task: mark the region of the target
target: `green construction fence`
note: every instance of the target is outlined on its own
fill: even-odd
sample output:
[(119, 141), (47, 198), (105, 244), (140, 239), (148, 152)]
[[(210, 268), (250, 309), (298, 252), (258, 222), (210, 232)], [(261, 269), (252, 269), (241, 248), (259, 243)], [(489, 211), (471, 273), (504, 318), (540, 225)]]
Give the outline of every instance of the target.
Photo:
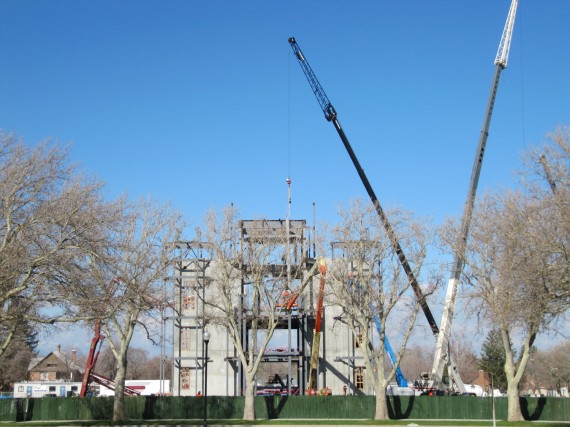
[[(255, 402), (257, 419), (373, 419), (375, 410), (375, 396), (257, 396)], [(0, 399), (0, 421), (111, 420), (113, 412), (113, 397), (85, 398), (52, 398)], [(489, 420), (493, 418), (493, 399), (468, 396), (436, 396), (401, 397), (395, 396), (389, 398), (389, 413), (391, 419), (444, 419), (467, 420)], [(136, 396), (125, 398), (125, 419), (167, 420), (203, 419), (206, 397), (178, 397)], [(570, 419), (570, 398), (521, 398), (521, 405), (524, 417), (529, 420), (554, 421), (566, 421)], [(239, 419), (243, 417), (244, 397), (208, 396), (207, 401), (209, 419)], [(507, 419), (507, 398), (494, 398), (496, 419)]]

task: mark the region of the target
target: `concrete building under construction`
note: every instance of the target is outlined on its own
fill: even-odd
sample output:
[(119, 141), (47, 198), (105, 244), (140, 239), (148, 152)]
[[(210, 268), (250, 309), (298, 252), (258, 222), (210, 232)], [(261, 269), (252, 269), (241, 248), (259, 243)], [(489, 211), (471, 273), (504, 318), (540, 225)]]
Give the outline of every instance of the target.
[[(314, 246), (310, 240), (311, 236), (305, 220), (244, 220), (239, 222), (239, 243), (233, 249), (237, 274), (233, 284), (239, 295), (234, 308), (235, 318), (239, 320), (239, 334), (246, 350), (251, 344), (251, 330), (247, 319), (252, 307), (248, 292), (248, 285), (255, 270), (247, 261), (247, 253), (268, 242), (287, 245), (282, 252), (290, 255), (271, 263), (265, 274), (286, 276), (288, 292), (295, 292), (301, 282), (306, 284), (305, 289), (289, 310), (280, 310), (278, 325), (273, 338), (264, 353), (256, 378), (258, 392), (300, 394), (305, 394), (309, 380), (309, 369), (316, 315), (318, 280), (310, 271), (315, 263)], [(208, 395), (234, 396), (243, 394), (245, 389), (244, 369), (227, 328), (210, 321), (207, 311), (209, 299), (220, 297), (213, 291), (216, 278), (216, 255), (206, 241), (184, 241), (177, 244), (175, 303), (176, 307), (173, 323), (173, 395), (192, 396), (204, 392), (206, 353), (209, 359), (207, 370)], [(341, 318), (341, 307), (328, 306), (323, 310), (322, 330), (316, 367), (316, 388), (335, 394), (369, 394), (373, 390), (366, 383), (364, 360), (360, 351), (361, 344)], [(210, 335), (207, 347), (202, 337), (206, 327)], [(286, 299), (276, 305), (281, 309)], [(259, 334), (264, 332), (261, 324)], [(290, 236), (280, 240), (279, 236)]]

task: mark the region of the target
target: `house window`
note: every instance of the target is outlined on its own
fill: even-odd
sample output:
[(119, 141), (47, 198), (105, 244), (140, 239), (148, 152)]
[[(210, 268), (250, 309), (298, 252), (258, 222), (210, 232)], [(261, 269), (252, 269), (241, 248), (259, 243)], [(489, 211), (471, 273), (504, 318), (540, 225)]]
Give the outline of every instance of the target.
[(181, 368), (180, 370), (180, 374), (181, 388), (184, 389), (190, 389), (190, 381), (191, 373), (190, 368)]
[(53, 363), (48, 363), (47, 366), (49, 368), (57, 367), (57, 364)]
[(354, 382), (357, 389), (364, 389), (365, 376), (364, 378), (365, 368), (363, 367), (357, 367), (356, 366), (354, 376), (355, 374), (355, 378)]

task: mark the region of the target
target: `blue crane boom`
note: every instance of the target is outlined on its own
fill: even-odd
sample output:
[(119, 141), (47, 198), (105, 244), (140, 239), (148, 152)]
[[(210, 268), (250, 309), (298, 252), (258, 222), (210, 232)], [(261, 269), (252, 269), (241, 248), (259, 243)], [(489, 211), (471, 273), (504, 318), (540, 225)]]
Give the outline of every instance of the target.
[(313, 71), (297, 43), (294, 37), (289, 37), (289, 42), (325, 116), (326, 120), (332, 122), (344, 145), (371, 200), (388, 236), (394, 251), (397, 255), (400, 263), (406, 274), (410, 284), (429, 324), (432, 331), (436, 336), (439, 332), (439, 328), (427, 303), (426, 298), (414, 275), (413, 271), (406, 258), (398, 239), (375, 194), (370, 183), (355, 154), (337, 118), (337, 113), (327, 96)]
[[(388, 338), (384, 333), (384, 347), (386, 352), (389, 356), (393, 366), (397, 366), (395, 375), (398, 386), (403, 387), (408, 387), (408, 382), (402, 373), (399, 364), (397, 364), (397, 359), (395, 355), (389, 342)], [(381, 331), (382, 329), (380, 321), (376, 314), (374, 314), (374, 321), (379, 334), (381, 335)]]
[[(397, 255), (412, 288), (434, 335), (438, 335), (439, 329), (428, 305), (425, 297), (405, 256), (398, 239), (375, 194), (370, 183), (355, 154), (337, 118), (337, 113), (297, 43), (294, 37), (290, 37), (289, 42), (325, 116), (326, 120), (332, 122), (342, 141), (372, 202), (390, 240), (392, 246)], [(384, 347), (394, 365), (397, 365), (397, 359), (386, 336), (384, 334)], [(398, 385), (404, 387), (408, 384), (406, 379), (403, 375), (399, 366), (397, 366), (396, 373), (396, 378)], [(380, 321), (375, 314), (374, 318), (379, 334), (381, 330)]]

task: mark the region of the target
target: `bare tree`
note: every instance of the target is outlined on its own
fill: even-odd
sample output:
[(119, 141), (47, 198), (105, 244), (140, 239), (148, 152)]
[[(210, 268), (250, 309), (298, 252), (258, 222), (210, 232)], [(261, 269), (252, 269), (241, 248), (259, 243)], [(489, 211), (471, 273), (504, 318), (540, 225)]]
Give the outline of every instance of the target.
[[(522, 415), (519, 400), (519, 388), (525, 372), (537, 334), (549, 329), (556, 330), (558, 323), (570, 305), (570, 197), (570, 161), (569, 130), (564, 127), (551, 136), (550, 143), (543, 147), (529, 150), (524, 157), (525, 168), (522, 174), (522, 185), (518, 191), (504, 191), (484, 197), (478, 204), (465, 258), (466, 266), (464, 273), (468, 305), (483, 325), (499, 330), (505, 355), (505, 370), (509, 403), (508, 414), (509, 421), (522, 420)], [(456, 237), (457, 227), (452, 225), (443, 234), (447, 242)]]
[(467, 337), (467, 336), (459, 331), (454, 334), (453, 338), (450, 343), (451, 354), (453, 355), (454, 362), (458, 369), (461, 377), (466, 383), (470, 383), (478, 377), (478, 364), (477, 355), (473, 349), (472, 338)]
[[(479, 205), (469, 241), (465, 274), (469, 301), (482, 320), (490, 326), (499, 328), (505, 353), (505, 371), (507, 378), (507, 391), (509, 398), (509, 421), (522, 420), (519, 399), (519, 385), (524, 373), (537, 334), (550, 326), (562, 312), (558, 298), (553, 298), (549, 290), (551, 278), (548, 273), (550, 257), (533, 237), (537, 231), (535, 227), (543, 228), (548, 222), (543, 209), (518, 192), (494, 196), (487, 196)], [(521, 349), (516, 351), (517, 344)]]
[[(375, 419), (388, 419), (386, 392), (387, 387), (394, 377), (415, 323), (420, 306), (414, 295), (410, 291), (410, 283), (400, 264), (399, 259), (373, 207), (368, 204), (364, 206), (359, 200), (346, 209), (340, 209), (340, 224), (332, 228), (331, 239), (342, 251), (342, 257), (335, 256), (328, 277), (330, 298), (328, 303), (342, 307), (342, 315), (354, 334), (362, 337), (364, 362), (375, 391), (376, 399)], [(420, 277), (425, 261), (427, 246), (431, 240), (429, 230), (405, 212), (394, 210), (389, 216), (416, 277)], [(383, 368), (386, 364), (385, 339), (389, 330), (392, 334), (398, 331), (400, 344), (397, 348), (396, 362), (386, 375)], [(374, 343), (372, 329), (377, 327), (379, 339)], [(436, 283), (437, 279), (431, 278), (431, 283)]]
[[(416, 380), (422, 379), (417, 384), (419, 387), (428, 385), (427, 381), (422, 380), (428, 376), (433, 364), (433, 358), (434, 350), (433, 346), (413, 344), (407, 347), (403, 355), (400, 365), (406, 378)], [(477, 356), (473, 348), (471, 340), (464, 334), (458, 332), (454, 336), (450, 343), (450, 349), (461, 378), (468, 384), (478, 377)], [(417, 339), (412, 338), (410, 342), (417, 342)]]
[(165, 279), (168, 275), (172, 262), (171, 242), (178, 241), (183, 225), (180, 215), (168, 205), (163, 205), (151, 200), (140, 200), (131, 204), (123, 199), (117, 203), (121, 206), (122, 217), (115, 224), (115, 228), (109, 231), (106, 249), (91, 260), (89, 271), (93, 285), (93, 294), (97, 295), (90, 305), (83, 307), (93, 316), (101, 319), (103, 332), (108, 338), (107, 342), (116, 361), (114, 410), (113, 417), (116, 420), (124, 419), (124, 389), (127, 372), (129, 348), (136, 328), (143, 328), (151, 340), (156, 332), (161, 320), (157, 318), (163, 303), (160, 299)]
[(525, 168), (520, 175), (524, 178), (521, 184), (525, 194), (543, 213), (541, 217), (544, 223), (533, 224), (529, 231), (535, 245), (539, 245), (542, 252), (542, 256), (547, 258), (548, 286), (543, 290), (552, 299), (557, 300), (562, 308), (570, 306), (570, 166), (570, 126), (559, 128), (549, 136), (549, 141), (541, 147), (530, 149), (522, 155)]
[(421, 378), (422, 376), (426, 376), (430, 370), (433, 363), (433, 346), (429, 347), (428, 346), (415, 344), (416, 345), (408, 345), (403, 354), (401, 359), (400, 366), (404, 375), (407, 378), (416, 380)]
[(131, 347), (128, 352), (127, 356), (128, 362), (128, 367), (127, 371), (126, 378), (130, 380), (145, 379), (150, 379), (153, 377), (147, 377), (145, 371), (148, 360), (148, 351), (144, 349)]
[[(115, 378), (117, 371), (117, 362), (115, 358), (109, 345), (105, 344), (105, 341), (104, 341), (94, 369), (96, 373), (104, 376), (108, 378)], [(117, 342), (116, 346), (120, 345)]]
[(75, 168), (69, 164), (67, 151), (54, 144), (44, 142), (31, 149), (20, 140), (10, 135), (0, 134), (0, 338), (0, 356), (6, 351), (19, 326), (25, 321), (33, 325), (76, 321), (85, 317), (67, 293), (68, 285), (72, 284), (77, 293), (83, 286), (82, 269), (78, 267), (82, 260), (93, 254), (98, 243), (103, 236), (101, 232), (107, 219), (106, 212), (106, 203), (102, 201), (100, 190), (102, 185), (98, 182), (81, 177)]
[(543, 353), (544, 355), (544, 365), (548, 373), (550, 380), (548, 384), (550, 388), (559, 390), (563, 387), (570, 388), (570, 341), (565, 341)]
[[(205, 226), (196, 230), (196, 239), (209, 247), (212, 254), (212, 263), (209, 269), (211, 280), (207, 286), (206, 295), (203, 299), (206, 322), (227, 331), (242, 366), (246, 384), (245, 395), (244, 420), (255, 420), (255, 377), (267, 346), (284, 312), (284, 306), (279, 306), (279, 302), (288, 286), (287, 273), (284, 262), (288, 258), (287, 247), (287, 237), (283, 230), (266, 228), (251, 231), (247, 237), (242, 236), (237, 210), (232, 206), (225, 209), (222, 216), (212, 210), (205, 216)], [(264, 220), (259, 220), (259, 224), (264, 224)], [(298, 270), (300, 265), (292, 267)]]
[[(154, 356), (144, 360), (138, 368), (138, 371), (141, 379), (160, 379), (160, 366), (161, 360), (160, 356)], [(169, 357), (165, 360), (163, 360), (164, 372), (164, 378), (168, 379), (172, 377), (172, 361)], [(129, 362), (131, 367), (133, 362)]]
[[(160, 356), (154, 356), (150, 357), (148, 351), (142, 348), (130, 347), (127, 354), (127, 370), (126, 379), (130, 380), (153, 379), (159, 379), (160, 375)], [(104, 340), (103, 346), (99, 355), (95, 369), (96, 373), (109, 378), (115, 378), (117, 371), (117, 361), (113, 354), (111, 347), (106, 345)], [(164, 377), (171, 378), (171, 362), (165, 361), (165, 368), (166, 372)], [(85, 366), (86, 357), (78, 353), (77, 356), (77, 363), (81, 366)], [(114, 347), (119, 347), (120, 343), (116, 342)]]

